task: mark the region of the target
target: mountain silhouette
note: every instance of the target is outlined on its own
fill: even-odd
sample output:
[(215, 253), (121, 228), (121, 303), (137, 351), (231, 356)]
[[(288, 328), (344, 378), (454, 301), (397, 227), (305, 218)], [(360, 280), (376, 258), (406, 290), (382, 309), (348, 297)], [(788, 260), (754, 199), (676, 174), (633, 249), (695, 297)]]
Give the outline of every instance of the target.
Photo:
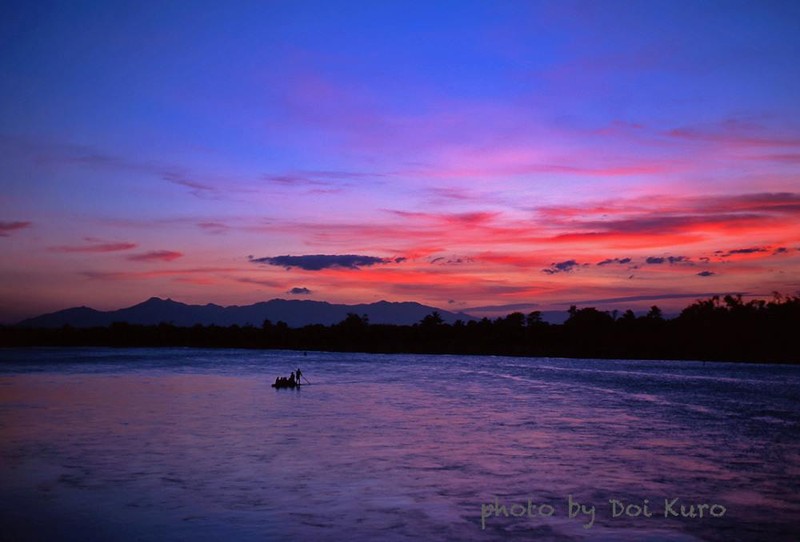
[(343, 321), (350, 312), (361, 316), (366, 315), (371, 324), (411, 325), (418, 322), (436, 310), (446, 324), (459, 320), (468, 321), (476, 318), (464, 313), (456, 313), (413, 302), (393, 302), (381, 301), (369, 304), (347, 305), (317, 301), (276, 299), (243, 306), (222, 306), (214, 304), (200, 305), (190, 305), (168, 299), (153, 297), (142, 303), (126, 308), (110, 311), (99, 311), (85, 306), (66, 309), (24, 320), (16, 325), (24, 327), (51, 328), (67, 325), (75, 327), (90, 327), (107, 326), (116, 322), (125, 322), (131, 324), (153, 325), (168, 323), (178, 326), (192, 326), (196, 324), (225, 326), (238, 325), (251, 325), (260, 326), (267, 318), (274, 323), (282, 321), (291, 327), (300, 327), (311, 324), (331, 325)]

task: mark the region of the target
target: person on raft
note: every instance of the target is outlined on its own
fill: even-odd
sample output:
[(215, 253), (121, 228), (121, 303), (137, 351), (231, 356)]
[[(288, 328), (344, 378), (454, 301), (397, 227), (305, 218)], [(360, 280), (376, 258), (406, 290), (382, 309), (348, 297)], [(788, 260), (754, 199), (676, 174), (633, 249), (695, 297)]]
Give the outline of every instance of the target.
[(302, 374), (301, 370), (298, 368), (296, 371), (296, 379), (299, 384)]

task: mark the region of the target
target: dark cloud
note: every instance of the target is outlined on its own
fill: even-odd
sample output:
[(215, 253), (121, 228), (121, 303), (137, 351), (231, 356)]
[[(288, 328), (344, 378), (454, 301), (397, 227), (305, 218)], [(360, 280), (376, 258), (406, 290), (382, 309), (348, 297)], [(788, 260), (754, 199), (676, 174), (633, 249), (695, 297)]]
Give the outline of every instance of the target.
[(29, 227), (32, 223), (27, 221), (16, 221), (12, 222), (0, 221), (0, 236), (4, 237), (15, 231)]
[(631, 258), (615, 258), (611, 259), (606, 259), (602, 261), (597, 263), (596, 265), (601, 266), (611, 264), (627, 264), (631, 262)]
[(745, 248), (730, 250), (726, 252), (722, 251), (717, 251), (721, 257), (727, 257), (732, 255), (743, 254), (764, 253), (768, 251), (765, 247), (750, 247), (749, 248)]
[(256, 258), (250, 257), (251, 262), (283, 267), (287, 269), (292, 268), (298, 268), (311, 271), (316, 271), (331, 268), (358, 269), (361, 267), (370, 266), (378, 264), (397, 263), (402, 258), (388, 259), (370, 256), (358, 255), (326, 255), (319, 254), (313, 255), (292, 256), (288, 255), (269, 257)]
[(288, 294), (297, 295), (307, 295), (312, 293), (313, 292), (309, 289), (304, 287), (294, 287), (288, 291), (287, 292)]
[(702, 277), (706, 277), (710, 276), (715, 275), (715, 273), (710, 271), (703, 271), (698, 273), (697, 274), (697, 275)]
[(785, 247), (779, 247), (774, 250), (773, 255), (782, 254), (788, 253), (788, 249)]
[(688, 257), (682, 256), (670, 256), (668, 257), (650, 257), (646, 258), (645, 263), (653, 265), (658, 265), (666, 263), (672, 264), (679, 263), (687, 263), (690, 261)]
[(441, 256), (429, 260), (431, 264), (448, 265), (458, 265), (466, 263), (470, 263), (473, 261), (471, 258), (461, 257), (446, 258), (446, 257)]
[(729, 254), (744, 254), (757, 253), (766, 252), (768, 251), (764, 248), (754, 247), (755, 248), (738, 249), (730, 251)]
[(548, 268), (542, 269), (542, 272), (549, 274), (555, 274), (561, 272), (570, 272), (574, 269), (589, 264), (581, 264), (574, 260), (568, 260), (562, 262), (554, 263)]

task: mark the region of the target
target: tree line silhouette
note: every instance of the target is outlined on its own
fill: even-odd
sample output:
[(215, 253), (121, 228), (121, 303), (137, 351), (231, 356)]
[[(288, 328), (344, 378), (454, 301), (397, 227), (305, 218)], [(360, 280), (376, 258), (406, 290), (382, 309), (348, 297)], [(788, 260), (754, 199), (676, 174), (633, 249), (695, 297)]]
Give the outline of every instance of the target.
[(756, 300), (745, 303), (740, 295), (717, 296), (688, 305), (676, 318), (666, 319), (656, 305), (646, 315), (638, 316), (630, 310), (623, 313), (571, 306), (567, 320), (562, 324), (548, 324), (537, 310), (528, 314), (515, 312), (503, 317), (447, 324), (436, 311), (413, 325), (370, 324), (366, 316), (352, 313), (335, 325), (310, 325), (293, 329), (283, 322), (264, 321), (261, 326), (204, 326), (180, 327), (167, 323), (156, 325), (113, 324), (107, 327), (79, 328), (68, 326), (55, 329), (0, 327), (0, 346), (208, 347), (215, 348), (250, 348), (401, 353), (463, 354), (637, 359), (679, 359), (798, 363), (800, 359), (797, 336), (800, 331), (800, 297), (776, 294), (771, 301)]

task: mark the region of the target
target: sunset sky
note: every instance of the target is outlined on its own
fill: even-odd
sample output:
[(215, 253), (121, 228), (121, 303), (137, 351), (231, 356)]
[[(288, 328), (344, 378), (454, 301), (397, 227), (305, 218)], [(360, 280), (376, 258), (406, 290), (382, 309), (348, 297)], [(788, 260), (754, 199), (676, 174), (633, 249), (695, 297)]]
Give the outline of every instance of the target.
[(676, 310), (709, 294), (734, 292), (760, 296), (800, 292), (800, 3), (792, 1), (361, 1), (251, 1), (247, 2), (2, 2), (0, 24), (0, 319), (4, 323), (76, 305), (115, 310), (157, 295), (188, 303), (248, 304), (278, 297), (348, 303), (414, 301), (477, 315), (567, 309), (570, 304), (620, 310), (653, 306)]

